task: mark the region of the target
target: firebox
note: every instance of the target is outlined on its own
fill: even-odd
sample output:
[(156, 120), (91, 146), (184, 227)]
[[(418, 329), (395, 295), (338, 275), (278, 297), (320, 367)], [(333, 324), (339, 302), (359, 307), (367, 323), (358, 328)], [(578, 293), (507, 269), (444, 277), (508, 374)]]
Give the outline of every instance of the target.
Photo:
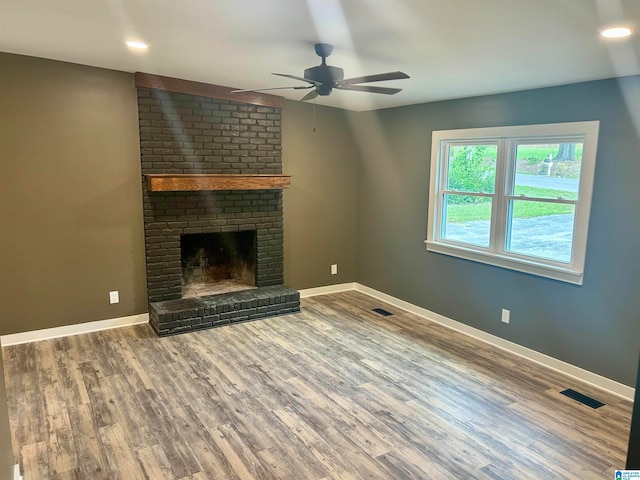
[(256, 230), (242, 231), (212, 233), (184, 234), (180, 236), (181, 265), (182, 273), (182, 297), (187, 298), (246, 290), (256, 288)]

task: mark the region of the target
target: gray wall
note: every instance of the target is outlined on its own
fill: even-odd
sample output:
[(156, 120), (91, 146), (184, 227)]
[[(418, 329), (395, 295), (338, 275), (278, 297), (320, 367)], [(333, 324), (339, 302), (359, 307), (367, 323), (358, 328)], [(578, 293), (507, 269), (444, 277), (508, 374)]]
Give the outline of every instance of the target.
[[(358, 150), (353, 140), (353, 135), (348, 113), (340, 109), (316, 106), (316, 128), (314, 133), (314, 117), (313, 104), (287, 101), (283, 113), (283, 172), (292, 175), (291, 188), (284, 192), (283, 200), (285, 221), (285, 284), (300, 289), (356, 281), (356, 179)], [(330, 264), (338, 264), (338, 275), (330, 275)]]
[[(356, 136), (361, 152), (361, 161), (358, 168), (358, 212), (357, 280), (361, 283), (453, 319), (628, 385), (634, 385), (640, 341), (640, 256), (638, 249), (640, 234), (640, 188), (640, 76), (498, 95), (440, 102), (360, 114)], [(431, 138), (432, 130), (575, 121), (600, 120), (600, 132), (586, 261), (584, 286), (577, 286), (428, 252), (425, 248)], [(501, 307), (511, 310), (511, 323), (507, 325), (500, 322)]]
[[(131, 74), (14, 55), (0, 54), (0, 231), (0, 254), (2, 259), (0, 273), (0, 335), (138, 314), (146, 311), (141, 191), (136, 92)], [(120, 304), (109, 305), (109, 290), (120, 290)]]

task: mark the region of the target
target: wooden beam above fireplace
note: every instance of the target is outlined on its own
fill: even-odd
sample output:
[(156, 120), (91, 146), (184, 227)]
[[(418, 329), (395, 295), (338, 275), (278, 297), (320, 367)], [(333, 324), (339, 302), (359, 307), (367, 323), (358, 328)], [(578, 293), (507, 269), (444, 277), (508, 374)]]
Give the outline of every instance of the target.
[(285, 105), (285, 101), (284, 97), (268, 94), (261, 92), (244, 92), (232, 93), (235, 89), (228, 87), (192, 81), (139, 72), (135, 72), (135, 86), (140, 87), (188, 94), (232, 101), (256, 105), (283, 109)]
[(183, 191), (241, 190), (264, 190), (289, 188), (291, 175), (271, 174), (145, 174), (146, 181), (148, 190), (154, 192)]

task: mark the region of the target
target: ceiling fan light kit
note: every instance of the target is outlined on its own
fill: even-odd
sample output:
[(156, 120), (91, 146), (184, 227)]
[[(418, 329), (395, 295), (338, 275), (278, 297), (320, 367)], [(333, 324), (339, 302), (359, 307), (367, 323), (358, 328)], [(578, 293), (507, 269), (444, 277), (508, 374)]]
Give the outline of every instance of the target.
[(334, 89), (392, 95), (403, 90), (398, 88), (367, 86), (358, 84), (392, 80), (406, 79), (411, 77), (405, 73), (400, 71), (384, 73), (344, 79), (344, 72), (342, 68), (337, 67), (326, 64), (326, 59), (333, 51), (333, 45), (322, 43), (314, 44), (316, 54), (322, 58), (321, 64), (305, 69), (302, 77), (288, 74), (272, 73), (275, 75), (302, 81), (310, 84), (305, 86), (279, 87), (258, 89), (234, 90), (234, 92), (261, 91), (284, 89), (313, 89), (300, 100), (304, 101), (313, 99), (319, 96), (329, 96)]

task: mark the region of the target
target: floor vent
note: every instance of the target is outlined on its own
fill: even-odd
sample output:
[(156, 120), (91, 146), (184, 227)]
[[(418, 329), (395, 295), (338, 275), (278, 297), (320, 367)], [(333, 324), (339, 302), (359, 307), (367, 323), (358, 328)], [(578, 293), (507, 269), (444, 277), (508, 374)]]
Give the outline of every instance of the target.
[(392, 313), (385, 310), (381, 308), (374, 308), (373, 311), (383, 316), (389, 316), (393, 315)]
[(560, 393), (579, 402), (588, 406), (594, 409), (604, 406), (605, 404), (599, 401), (571, 389), (565, 390), (560, 392)]

